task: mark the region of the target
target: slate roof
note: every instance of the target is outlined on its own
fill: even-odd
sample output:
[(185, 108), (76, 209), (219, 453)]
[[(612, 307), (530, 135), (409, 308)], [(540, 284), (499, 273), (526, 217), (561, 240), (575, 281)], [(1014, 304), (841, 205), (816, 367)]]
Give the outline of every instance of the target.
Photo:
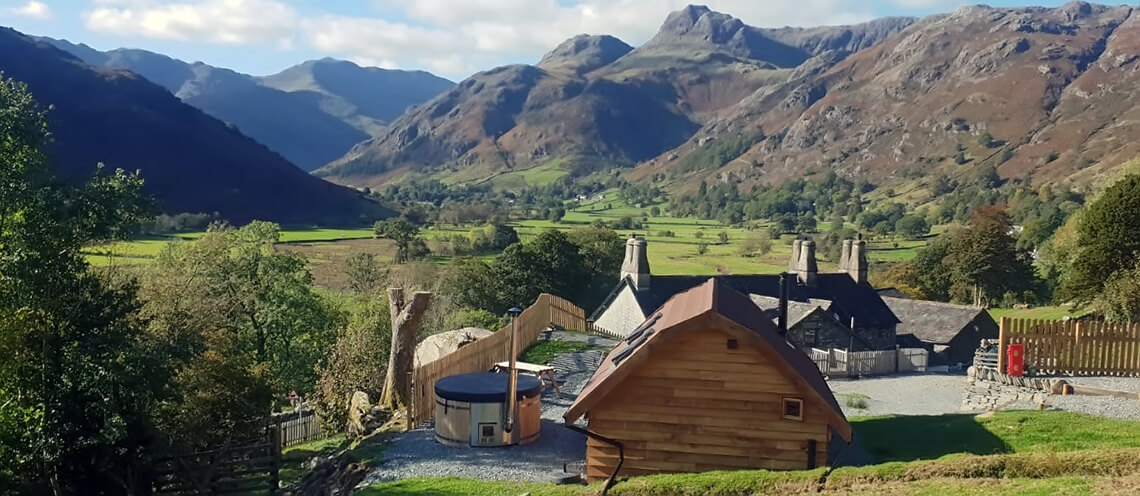
[[(821, 309), (830, 314), (832, 302), (828, 300), (814, 299), (810, 299), (806, 302), (794, 301), (789, 301), (788, 306), (788, 311), (789, 315), (788, 324), (789, 328), (794, 326), (817, 309)], [(763, 310), (768, 317), (774, 321), (778, 320), (779, 312), (779, 298), (753, 294), (748, 296), (757, 306)]]
[[(832, 301), (831, 311), (839, 316), (841, 322), (849, 323), (851, 318), (856, 318), (856, 327), (890, 327), (900, 322), (871, 285), (855, 283), (850, 275), (842, 273), (818, 273), (815, 286), (792, 284), (790, 301), (806, 303), (813, 299)], [(708, 280), (709, 276), (654, 276), (650, 278), (649, 289), (634, 292), (643, 313), (647, 315), (675, 295), (694, 287)], [(780, 292), (779, 275), (721, 275), (712, 277), (740, 293), (778, 298)], [(605, 301), (591, 316), (596, 320), (605, 310), (621, 290), (630, 284), (629, 279), (623, 279), (611, 292)]]
[(617, 344), (607, 355), (564, 416), (566, 423), (573, 423), (601, 400), (651, 353), (655, 347), (647, 345), (673, 333), (685, 330), (684, 324), (699, 317), (711, 315), (728, 321), (747, 338), (745, 342), (771, 349), (787, 367), (789, 373), (801, 378), (811, 392), (819, 397), (827, 407), (829, 415), (833, 420), (832, 427), (846, 439), (850, 439), (850, 426), (826, 381), (813, 361), (777, 333), (774, 323), (749, 297), (732, 288), (723, 277), (705, 277), (703, 284), (694, 285), (676, 293), (652, 312), (647, 313), (647, 319), (628, 337)]
[(969, 326), (978, 318), (986, 320), (995, 327), (997, 326), (984, 308), (929, 301), (889, 297), (883, 296), (883, 300), (902, 321), (897, 327), (897, 335), (911, 334), (924, 342), (936, 344), (947, 344), (965, 328)]

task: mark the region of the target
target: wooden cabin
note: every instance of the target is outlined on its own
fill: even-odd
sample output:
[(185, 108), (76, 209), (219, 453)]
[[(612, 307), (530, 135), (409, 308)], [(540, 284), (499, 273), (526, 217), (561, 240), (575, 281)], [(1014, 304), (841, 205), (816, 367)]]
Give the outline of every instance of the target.
[[(621, 443), (625, 454), (619, 477), (661, 473), (751, 469), (794, 470), (826, 466), (832, 433), (850, 442), (852, 430), (822, 375), (808, 357), (787, 342), (764, 312), (743, 295), (714, 278), (668, 300), (610, 352), (564, 417), (568, 425), (585, 416), (590, 433)], [(587, 440), (587, 478), (591, 481), (607, 479), (618, 465), (619, 448), (592, 435)]]

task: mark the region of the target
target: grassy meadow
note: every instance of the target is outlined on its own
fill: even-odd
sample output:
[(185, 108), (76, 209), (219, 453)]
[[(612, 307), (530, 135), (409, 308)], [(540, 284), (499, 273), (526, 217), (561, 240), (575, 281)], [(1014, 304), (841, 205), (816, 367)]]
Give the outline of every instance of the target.
[[(791, 254), (792, 235), (771, 241), (771, 252), (748, 257), (741, 254), (742, 245), (749, 238), (768, 237), (768, 224), (759, 224), (750, 229), (722, 226), (717, 221), (649, 215), (650, 209), (628, 205), (618, 199), (616, 191), (607, 191), (601, 200), (585, 202), (567, 213), (559, 223), (546, 220), (523, 220), (513, 223), (520, 236), (525, 241), (548, 229), (568, 230), (590, 226), (597, 220), (611, 221), (627, 216), (644, 220), (645, 228), (634, 230), (649, 241), (648, 253), (653, 274), (668, 275), (765, 274), (777, 273), (785, 269)], [(370, 225), (354, 229), (288, 229), (282, 231), (280, 249), (299, 252), (309, 258), (318, 284), (335, 286), (340, 263), (355, 253), (372, 253), (383, 261), (394, 257), (395, 247), (389, 240), (373, 239)], [(202, 233), (185, 233), (161, 237), (148, 237), (89, 248), (85, 252), (89, 263), (98, 266), (128, 266), (146, 264), (152, 261), (168, 243), (198, 238)], [(925, 241), (871, 241), (869, 255), (870, 262), (898, 262), (912, 258)], [(511, 174), (526, 182), (543, 180), (544, 176), (563, 172), (560, 164), (552, 163), (534, 168), (494, 177), (494, 181), (512, 181)], [(426, 228), (420, 233), (431, 246), (433, 240), (444, 235), (467, 234), (480, 227), (441, 225)], [(819, 266), (822, 271), (836, 270), (836, 264), (820, 259)], [(451, 259), (445, 256), (435, 256), (432, 261), (446, 265)], [(832, 227), (827, 223), (819, 223), (819, 230), (824, 233)], [(721, 231), (728, 235), (727, 244), (719, 241)], [(703, 255), (698, 252), (703, 243), (707, 251)]]

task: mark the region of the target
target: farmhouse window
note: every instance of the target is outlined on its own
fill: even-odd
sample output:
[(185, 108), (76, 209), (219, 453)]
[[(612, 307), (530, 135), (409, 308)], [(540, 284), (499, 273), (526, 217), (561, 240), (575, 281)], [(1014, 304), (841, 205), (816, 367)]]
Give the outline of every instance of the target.
[(799, 398), (783, 398), (783, 419), (799, 421), (803, 421), (803, 399)]

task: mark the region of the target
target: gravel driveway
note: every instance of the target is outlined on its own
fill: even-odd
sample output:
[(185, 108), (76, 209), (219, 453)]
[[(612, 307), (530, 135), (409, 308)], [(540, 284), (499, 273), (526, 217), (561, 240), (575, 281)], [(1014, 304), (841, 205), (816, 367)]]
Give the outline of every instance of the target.
[(564, 466), (568, 464), (573, 474), (585, 462), (586, 437), (563, 426), (562, 416), (573, 402), (615, 341), (600, 337), (566, 332), (554, 332), (551, 339), (588, 342), (600, 348), (577, 353), (558, 355), (552, 363), (561, 381), (562, 399), (556, 398), (553, 388), (547, 388), (542, 395), (542, 424), (539, 440), (528, 445), (494, 448), (458, 448), (445, 446), (436, 442), (430, 425), (409, 432), (394, 439), (385, 450), (382, 463), (364, 480), (363, 485), (415, 477), (455, 477), (490, 480), (533, 481), (537, 482), (552, 481), (564, 475)]
[[(857, 379), (859, 380), (832, 380), (828, 382), (847, 417), (890, 415), (936, 415), (960, 412), (966, 379), (965, 374), (934, 374), (933, 373)], [(859, 398), (866, 402), (866, 408), (858, 408)]]

